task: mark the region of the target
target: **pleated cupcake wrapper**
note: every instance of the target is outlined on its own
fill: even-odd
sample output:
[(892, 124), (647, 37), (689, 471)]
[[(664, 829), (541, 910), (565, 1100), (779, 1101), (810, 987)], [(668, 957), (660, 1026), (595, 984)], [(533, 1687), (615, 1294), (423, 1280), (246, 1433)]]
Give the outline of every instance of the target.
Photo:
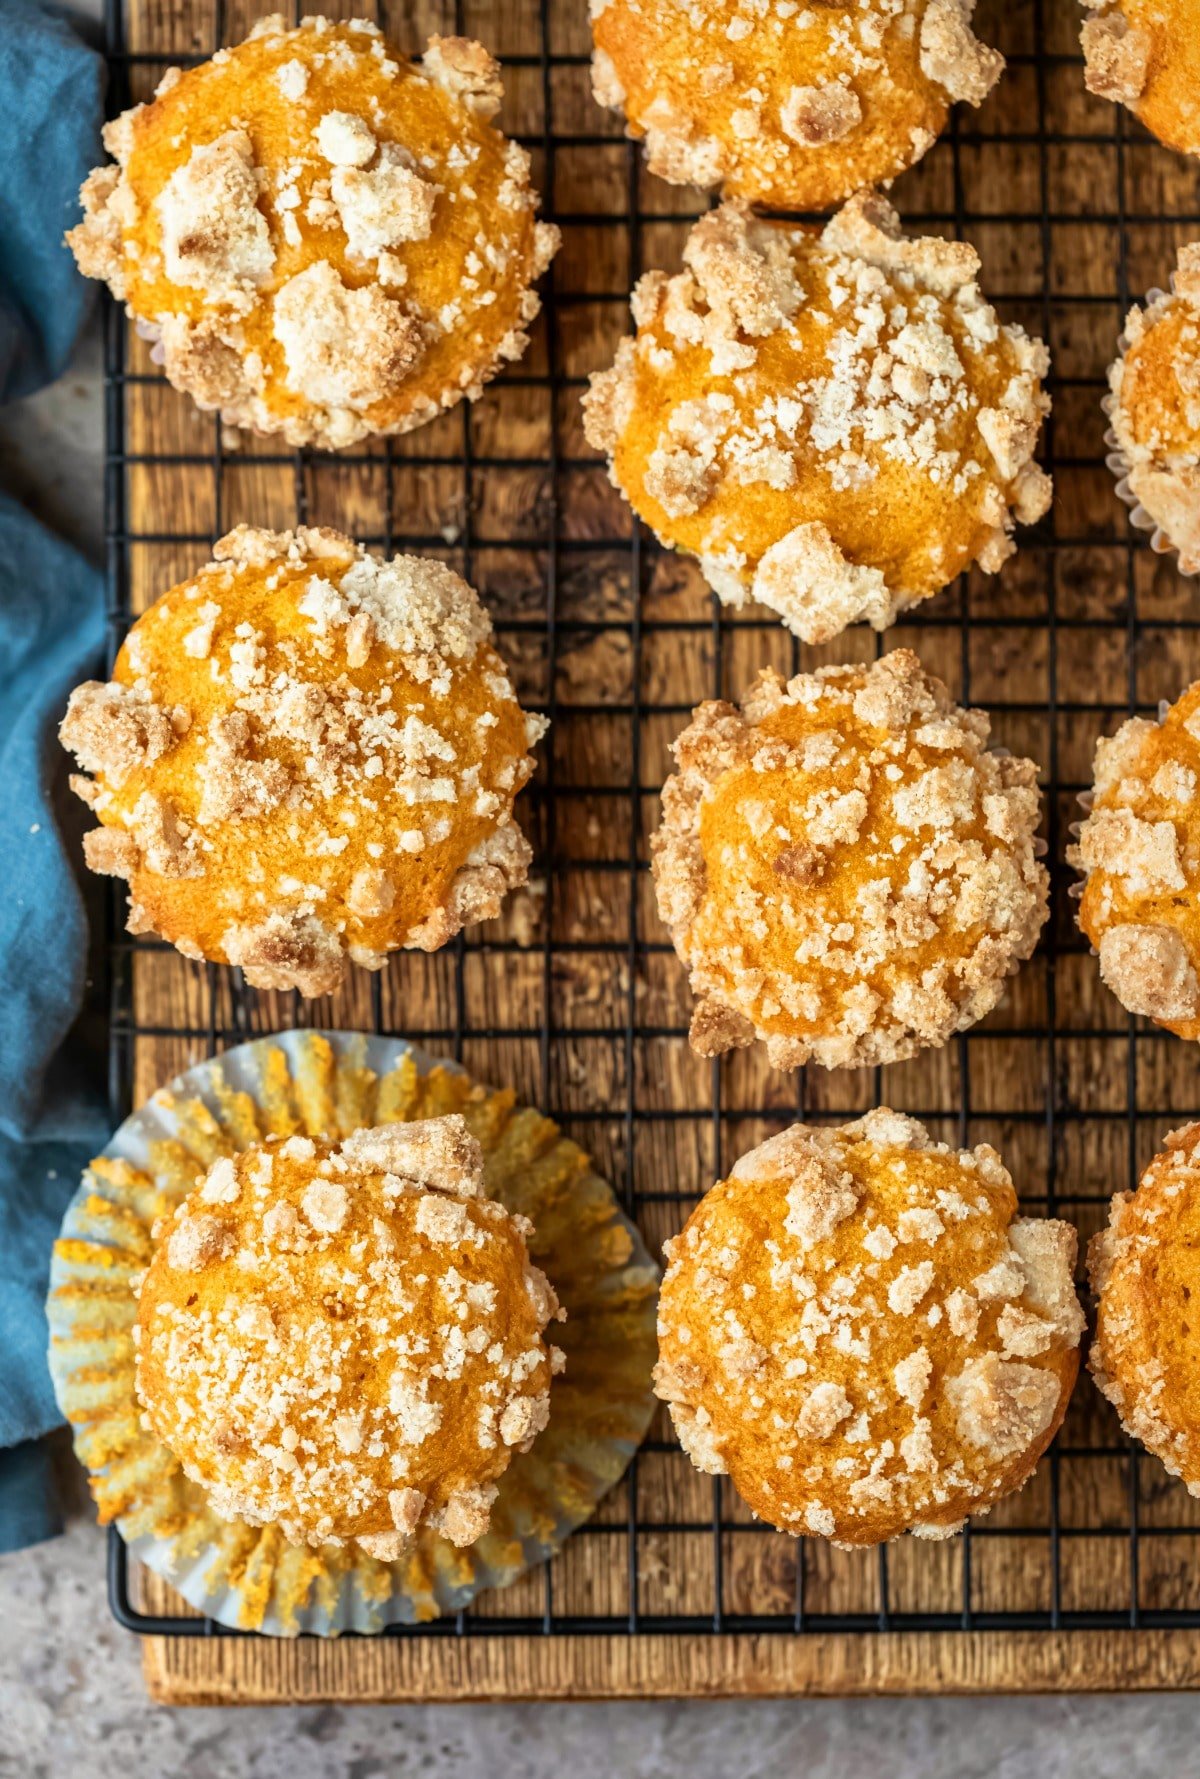
[[(504, 1587), (555, 1552), (620, 1478), (650, 1422), (658, 1271), (638, 1233), (582, 1150), (537, 1112), (517, 1107), (513, 1093), (479, 1087), (453, 1063), (437, 1061), (405, 1041), (356, 1034), (293, 1031), (244, 1044), (187, 1071), (126, 1120), (83, 1177), (54, 1248), (48, 1304), (51, 1373), (104, 1522), (113, 1522), (135, 1557), (171, 1584), (190, 1604), (224, 1625), (279, 1635), (376, 1631), (391, 1623), (418, 1623), (467, 1607), (483, 1590)], [(550, 1421), (528, 1454), (517, 1454), (501, 1480), (488, 1534), (463, 1551), (423, 1528), (397, 1563), (376, 1562), (351, 1544), (310, 1549), (289, 1545), (277, 1530), (221, 1520), (164, 1444), (143, 1428), (134, 1390), (135, 1281), (153, 1256), (152, 1224), (189, 1191), (213, 1160), (273, 1133), (341, 1138), (360, 1126), (461, 1111), (483, 1148), (489, 1194), (533, 1222), (530, 1250), (569, 1314), (552, 1335), (568, 1356), (566, 1370), (552, 1384)]]
[[(1179, 562), (1178, 550), (1155, 519), (1141, 504), (1128, 482), (1132, 467), (1121, 448), (1114, 427), (1110, 424), (1104, 435), (1104, 442), (1109, 448), (1105, 461), (1115, 480), (1115, 491), (1130, 512), (1130, 521), (1138, 530), (1149, 533), (1151, 548), (1156, 554), (1175, 557), (1177, 571), (1184, 578), (1194, 578), (1200, 574), (1200, 566), (1194, 569), (1184, 569)], [(1142, 306), (1148, 308), (1174, 292), (1174, 279), (1172, 275), (1169, 291), (1154, 288), (1146, 293)], [(1102, 398), (1101, 407), (1109, 422), (1113, 420), (1114, 400), (1111, 390)], [(1130, 344), (1127, 334), (1123, 330), (1118, 339), (1118, 357), (1123, 358)]]

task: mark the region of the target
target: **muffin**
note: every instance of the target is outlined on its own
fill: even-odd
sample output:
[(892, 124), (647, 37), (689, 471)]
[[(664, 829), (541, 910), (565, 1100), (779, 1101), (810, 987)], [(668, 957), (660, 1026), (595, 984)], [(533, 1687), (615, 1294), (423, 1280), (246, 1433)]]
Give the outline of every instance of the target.
[(496, 915), (506, 891), (524, 881), (531, 853), (512, 816), (514, 798), (534, 770), (527, 748), (545, 731), (544, 719), (523, 713), (490, 636), (490, 620), (473, 591), (442, 562), (399, 556), (381, 562), (335, 531), (307, 528), (283, 534), (240, 527), (216, 544), (212, 563), (165, 594), (137, 621), (119, 652), (110, 682), (87, 681), (72, 694), (59, 734), (86, 772), (71, 783), (102, 823), (84, 841), (89, 867), (129, 882), (131, 932), (161, 934), (188, 957), (240, 965), (251, 984), (315, 995), (337, 989), (349, 960), (375, 970), (396, 947), (436, 950), (468, 923)]
[(1168, 1471), (1184, 1480), (1190, 1494), (1200, 1496), (1200, 1423), (1193, 1298), (1200, 1286), (1196, 1255), (1200, 1244), (1200, 1122), (1167, 1134), (1164, 1149), (1151, 1161), (1134, 1193), (1118, 1192), (1112, 1201), (1108, 1225), (1093, 1237), (1088, 1250), (1089, 1279), (1097, 1301), (1096, 1329), (1087, 1362), (1099, 1389), (1114, 1406), (1126, 1431), (1162, 1460)]
[(480, 389), (505, 362), (520, 358), (538, 302), (530, 287), (558, 247), (558, 231), (535, 221), (527, 152), (492, 127), (501, 96), (498, 66), (479, 43), (434, 36), (420, 64), (409, 63), (369, 21), (305, 18), (294, 31), (276, 14), (257, 23), (246, 41), (191, 69), (168, 71), (152, 100), (106, 126), (104, 143), (117, 162), (92, 172), (81, 191), (85, 220), (66, 237), (83, 272), (106, 282), (142, 331), (154, 338), (169, 381), (231, 424), (282, 435), (290, 444), (342, 448), (369, 435), (405, 432)]
[(1121, 354), (1109, 371), (1110, 393), (1104, 404), (1113, 426), (1110, 438), (1118, 453), (1109, 462), (1122, 478), (1117, 490), (1134, 508), (1134, 522), (1156, 529), (1155, 545), (1177, 551), (1180, 569), (1186, 574), (1200, 573), (1200, 241), (1181, 248), (1170, 294), (1155, 293), (1144, 308), (1133, 308), (1127, 318)]
[(903, 1060), (977, 1022), (1000, 1001), (1007, 977), (1032, 953), (1047, 910), (1048, 874), (1039, 862), (1037, 769), (1033, 762), (986, 749), (990, 721), (983, 712), (959, 708), (910, 650), (896, 650), (868, 666), (826, 667), (785, 681), (771, 670), (761, 674), (740, 704), (703, 703), (674, 746), (677, 770), (663, 788), (663, 823), (651, 841), (658, 905), (695, 993), (690, 1044), (703, 1057), (761, 1040), (772, 1067), (860, 1067)]
[(1124, 1007), (1187, 1039), (1200, 1039), (1200, 804), (1196, 797), (1200, 759), (1200, 684), (1198, 680), (1156, 721), (1132, 717), (1110, 738), (1097, 741), (1094, 763), (1095, 789), (1075, 846), (1068, 850), (1068, 861), (1086, 874), (1079, 905), (1079, 926), (1098, 952), (1102, 978)]
[(866, 186), (889, 181), (924, 156), (944, 127), (952, 101), (980, 104), (1000, 77), (1004, 57), (978, 40), (970, 27), (975, 0), (861, 0), (857, 6), (763, 7), (750, 0), (709, 0), (700, 6), (683, 0), (592, 0), (594, 94), (599, 103), (625, 112), (630, 136), (644, 139), (650, 172), (677, 183), (724, 187), (725, 194), (784, 208), (826, 210)]
[[(203, 1615), (229, 1627), (280, 1636), (370, 1633), (458, 1613), (553, 1557), (623, 1475), (651, 1419), (658, 1271), (610, 1188), (576, 1144), (508, 1089), (489, 1088), (400, 1038), (310, 1029), (274, 1033), (196, 1063), (137, 1106), (83, 1173), (53, 1249), (47, 1305), (50, 1375), (103, 1524), (112, 1525), (136, 1558)], [(273, 1402), (284, 1414), (325, 1338), (379, 1317), (435, 1311), (471, 1355), (457, 1378), (433, 1370), (447, 1362), (413, 1330), (408, 1353), (360, 1342), (341, 1368), (345, 1389), (368, 1371), (387, 1395), (401, 1358), (429, 1371), (428, 1407), (445, 1409), (435, 1434), (448, 1441), (454, 1413), (465, 1427), (457, 1469), (423, 1441), (418, 1452), (393, 1441), (409, 1469), (407, 1481), (381, 1476), (370, 1423), (356, 1453), (337, 1448), (335, 1463), (354, 1457), (375, 1489), (383, 1530), (343, 1544), (290, 1542), (276, 1521), (261, 1525), (217, 1515), (211, 1490), (184, 1472), (178, 1455), (155, 1431), (138, 1392), (138, 1318), (151, 1312), (143, 1276), (158, 1250), (177, 1233), (171, 1212), (187, 1197), (195, 1215), (234, 1225), (251, 1262), (278, 1265), (271, 1278), (225, 1264), (184, 1275), (160, 1258), (153, 1292), (199, 1298), (230, 1278), (240, 1317), (249, 1297), (263, 1297), (281, 1336), (262, 1360), (286, 1357), (280, 1338), (316, 1328)], [(563, 1307), (552, 1336), (567, 1355), (564, 1369), (551, 1351), (550, 1419), (529, 1448), (519, 1404), (507, 1424), (512, 1460), (493, 1484), (475, 1480), (482, 1461), (468, 1434), (475, 1423), (487, 1466), (505, 1459), (482, 1435), (492, 1406), (503, 1416), (514, 1393), (538, 1419), (543, 1374), (526, 1371), (534, 1339), (499, 1391), (479, 1366), (499, 1365), (529, 1312), (522, 1295), (494, 1347), (472, 1352), (493, 1306), (484, 1285), (516, 1289), (509, 1259), (523, 1247)], [(375, 1126), (414, 1135), (379, 1183), (328, 1170), (327, 1153)], [(486, 1534), (460, 1549), (435, 1524), (439, 1495), (457, 1477), (482, 1490), (497, 1486)], [(435, 1486), (411, 1539), (402, 1543), (386, 1494), (419, 1484), (424, 1463)], [(485, 1197), (513, 1215), (507, 1221), (460, 1199), (478, 1170), (456, 1114), (481, 1148)], [(248, 1493), (224, 1437), (215, 1458), (207, 1424), (202, 1435), (221, 1490)], [(280, 1475), (251, 1475), (251, 1511), (261, 1511), (268, 1486), (291, 1525), (297, 1508)], [(332, 1287), (317, 1282), (302, 1310), (283, 1318), (279, 1304), (297, 1297), (291, 1266), (307, 1281), (318, 1267), (334, 1269)], [(176, 1411), (159, 1389), (163, 1425), (198, 1472), (187, 1442), (200, 1427), (194, 1415), (175, 1433)], [(234, 1159), (209, 1188), (217, 1203), (194, 1197), (217, 1160), (254, 1149), (242, 1189)], [(242, 1328), (222, 1325), (222, 1342), (265, 1326), (253, 1304)], [(339, 1179), (353, 1197), (341, 1231), (325, 1228), (337, 1217)], [(462, 1226), (468, 1260), (436, 1238)], [(486, 1396), (476, 1424), (454, 1391)], [(361, 1388), (357, 1399), (327, 1416), (337, 1443), (336, 1415), (370, 1407)], [(250, 1245), (245, 1229), (260, 1212), (268, 1241)], [(201, 1227), (183, 1240), (225, 1246)], [(271, 1178), (265, 1209), (257, 1196), (269, 1159)], [(279, 1426), (264, 1442), (288, 1451)], [(299, 1240), (283, 1245), (293, 1211)], [(316, 1462), (298, 1438), (297, 1463)]]
[(562, 1356), (542, 1338), (558, 1307), (553, 1291), (526, 1251), (527, 1221), (484, 1197), (482, 1153), (461, 1115), (360, 1129), (337, 1144), (297, 1135), (220, 1158), (174, 1212), (139, 1289), (136, 1388), (150, 1424), (224, 1518), (278, 1527), (293, 1544), (354, 1540), (380, 1560), (393, 1561), (420, 1524), (427, 1523), (457, 1546), (470, 1545), (486, 1531), (498, 1482), (515, 1450), (527, 1450), (548, 1420), (550, 1376)]
[(699, 1470), (726, 1475), (757, 1516), (786, 1532), (820, 1534), (846, 1546), (876, 1544), (908, 1532), (940, 1539), (1026, 1482), (1064, 1416), (1076, 1372), (1083, 1318), (1072, 1283), (1076, 1232), (1062, 1220), (1019, 1217), (1011, 1178), (992, 1147), (954, 1152), (911, 1119), (882, 1108), (840, 1128), (794, 1126), (749, 1152), (706, 1194), (668, 1253), (660, 1304), (656, 1392), (668, 1403), (681, 1444)]
[(609, 458), (611, 478), (664, 545), (694, 554), (716, 594), (733, 606), (760, 599), (806, 642), (826, 641), (857, 620), (883, 629), (904, 609), (928, 597), (974, 563), (992, 573), (1013, 553), (1013, 520), (1035, 521), (1050, 504), (1050, 481), (1031, 459), (1047, 403), (1040, 384), (1049, 362), (1042, 343), (999, 321), (975, 282), (979, 258), (967, 243), (905, 238), (888, 203), (868, 194), (852, 200), (819, 232), (758, 220), (742, 207), (728, 203), (697, 222), (684, 249), (685, 272), (643, 276), (632, 297), (638, 337), (622, 341), (613, 367), (592, 377), (585, 403), (586, 437)]
[(1200, 39), (1193, 0), (1081, 0), (1086, 14), (1082, 30), (1086, 85), (1091, 92), (1127, 106), (1142, 123), (1167, 146), (1189, 154), (1200, 154)]

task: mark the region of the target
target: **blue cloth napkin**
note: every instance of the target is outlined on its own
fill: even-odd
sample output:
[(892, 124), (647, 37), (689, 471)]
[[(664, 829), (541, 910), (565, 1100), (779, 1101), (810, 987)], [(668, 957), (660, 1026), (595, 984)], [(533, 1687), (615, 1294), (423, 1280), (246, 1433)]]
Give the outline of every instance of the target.
[[(67, 811), (66, 763), (54, 733), (72, 686), (101, 666), (103, 643), (103, 588), (97, 571), (0, 492), (0, 986), (0, 1552), (51, 1535), (57, 1528), (46, 1452), (39, 1438), (60, 1421), (46, 1364), (48, 1333), (44, 1311), (50, 1248), (81, 1169), (107, 1132), (101, 1073), (87, 1056), (88, 1034), (76, 1028), (88, 965), (88, 925), (71, 858), (78, 859), (80, 819)], [(102, 65), (62, 21), (26, 0), (0, 1), (0, 400), (27, 393), (64, 370), (87, 309), (87, 293), (60, 236), (78, 216), (77, 187), (101, 155)]]
[(0, 402), (15, 399), (62, 375), (90, 304), (90, 292), (62, 243), (62, 232), (79, 220), (78, 190), (90, 170), (104, 159), (99, 137), (103, 113), (103, 64), (62, 19), (31, 0), (0, 0), (0, 193)]

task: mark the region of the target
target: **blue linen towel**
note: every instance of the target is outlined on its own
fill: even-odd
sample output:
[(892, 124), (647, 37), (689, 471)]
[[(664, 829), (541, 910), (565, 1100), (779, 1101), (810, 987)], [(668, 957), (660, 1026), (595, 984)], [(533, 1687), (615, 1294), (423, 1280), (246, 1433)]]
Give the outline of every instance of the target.
[[(66, 765), (54, 733), (71, 687), (100, 667), (104, 645), (101, 577), (77, 554), (0, 492), (0, 1043), (0, 1552), (46, 1537), (58, 1529), (42, 1436), (60, 1420), (46, 1364), (48, 1336), (44, 1307), (50, 1248), (81, 1168), (107, 1133), (101, 1074), (84, 1059), (86, 1036), (73, 1028), (82, 1001), (88, 957), (88, 927), (70, 856), (78, 857), (78, 828), (64, 807)], [(100, 156), (103, 66), (64, 23), (28, 0), (0, 0), (0, 336), (0, 401), (28, 393), (64, 370), (87, 310), (87, 292), (60, 237), (78, 215), (77, 187)], [(62, 818), (76, 831), (64, 840)]]

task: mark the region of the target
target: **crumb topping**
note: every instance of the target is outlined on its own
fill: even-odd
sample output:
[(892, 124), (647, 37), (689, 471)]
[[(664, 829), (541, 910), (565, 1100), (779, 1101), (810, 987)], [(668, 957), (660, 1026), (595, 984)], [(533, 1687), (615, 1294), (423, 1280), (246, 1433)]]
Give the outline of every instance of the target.
[(158, 199), (165, 274), (179, 284), (199, 288), (210, 301), (225, 301), (246, 307), (248, 292), (270, 275), (275, 260), (266, 219), (257, 205), (262, 173), (254, 166), (252, 141), (246, 131), (228, 131), (209, 145), (196, 148), (184, 166), (169, 179)]
[(674, 277), (648, 273), (632, 295), (637, 340), (623, 342), (612, 368), (593, 375), (584, 405), (587, 440), (609, 458), (610, 476), (664, 543), (696, 555), (715, 592), (732, 605), (760, 599), (806, 642), (826, 641), (856, 620), (884, 628), (903, 609), (932, 594), (973, 562), (993, 573), (1012, 552), (1015, 524), (1040, 518), (1050, 503), (1050, 483), (1032, 458), (1048, 403), (1041, 386), (1049, 361), (1041, 343), (1000, 322), (975, 283), (979, 258), (966, 243), (905, 238), (887, 201), (867, 194), (850, 201), (818, 234), (757, 220), (742, 206), (727, 204), (697, 222), (684, 249), (685, 270)]
[(959, 708), (909, 651), (898, 649), (868, 667), (824, 668), (786, 683), (771, 671), (761, 675), (741, 704), (702, 704), (674, 746), (677, 770), (663, 789), (663, 823), (651, 842), (659, 912), (689, 973), (696, 1004), (690, 1042), (702, 1056), (763, 1039), (774, 1067), (856, 1067), (901, 1060), (977, 1021), (999, 1001), (1007, 978), (1031, 952), (1046, 913), (1047, 877), (1034, 844), (1040, 801), (1033, 762), (987, 751), (988, 722), (983, 713)]
[(397, 1559), (418, 1525), (426, 1522), (457, 1545), (471, 1544), (487, 1530), (496, 1484), (515, 1450), (527, 1450), (548, 1420), (555, 1353), (543, 1336), (559, 1310), (549, 1283), (528, 1258), (525, 1223), (485, 1196), (482, 1153), (461, 1115), (359, 1131), (339, 1145), (293, 1136), (221, 1158), (170, 1218), (140, 1290), (137, 1389), (152, 1426), (225, 1518), (279, 1527), (296, 1544), (359, 1542), (383, 1562)]
[(164, 79), (153, 100), (109, 124), (104, 141), (118, 164), (92, 173), (81, 192), (84, 220), (67, 238), (85, 274), (104, 279), (156, 344), (168, 378), (230, 423), (283, 434), (291, 444), (342, 448), (371, 434), (407, 431), (464, 397), (474, 400), (501, 365), (520, 356), (539, 303), (530, 288), (559, 244), (557, 230), (536, 222), (529, 156), (490, 125), (501, 96), (497, 65), (482, 47), (462, 38), (433, 38), (422, 62), (409, 64), (370, 23), (307, 17), (292, 31), (274, 16), (211, 61)]
[[(909, 1530), (943, 1536), (1026, 1480), (1066, 1406), (1084, 1322), (1073, 1284), (1075, 1231), (1063, 1221), (1019, 1217), (1011, 1178), (990, 1146), (959, 1152), (934, 1142), (917, 1122), (883, 1109), (842, 1127), (794, 1127), (748, 1154), (706, 1197), (671, 1244), (660, 1302), (657, 1392), (669, 1404), (681, 1441), (702, 1470), (727, 1474), (756, 1514), (786, 1531), (820, 1533), (846, 1545), (877, 1542)], [(842, 1183), (842, 1214), (829, 1216), (830, 1182)], [(808, 1220), (795, 1217), (805, 1200), (814, 1208)]]
[(512, 817), (513, 800), (534, 769), (529, 750), (547, 725), (521, 711), (503, 663), (490, 643), (490, 620), (473, 591), (443, 563), (401, 556), (382, 563), (336, 532), (307, 529), (281, 534), (242, 527), (220, 541), (207, 568), (160, 599), (133, 627), (109, 683), (88, 682), (73, 693), (59, 734), (87, 773), (73, 784), (104, 825), (85, 845), (91, 868), (129, 881), (137, 931), (159, 931), (188, 955), (238, 964), (256, 986), (323, 995), (339, 987), (348, 959), (376, 969), (398, 945), (434, 950), (471, 922), (496, 914), (507, 891), (525, 880), (531, 852)]
[(806, 6), (746, 0), (611, 0), (592, 2), (593, 92), (599, 104), (624, 111), (630, 135), (644, 140), (649, 170), (673, 182), (723, 186), (726, 194), (783, 208), (827, 209), (860, 189), (889, 182), (922, 157), (944, 126), (952, 100), (981, 104), (1004, 69), (1003, 57), (977, 40), (971, 28), (975, 0), (859, 0), (853, 7)]
[(1079, 913), (1080, 927), (1098, 950), (1102, 979), (1125, 1007), (1187, 1038), (1200, 1037), (1200, 809), (1195, 795), (1200, 777), (1200, 685), (1197, 681), (1157, 722), (1131, 718), (1110, 738), (1096, 743), (1094, 793), (1067, 860), (1085, 874)]
[(274, 305), (273, 333), (283, 350), (288, 386), (317, 406), (361, 412), (384, 399), (397, 387), (419, 357), (422, 347), (420, 329), (399, 304), (374, 286), (348, 288), (327, 261), (318, 261), (280, 288)]
[[(1131, 27), (1118, 3), (1087, 18), (1083, 23), (1081, 36), (1085, 60), (1085, 81), (1089, 91), (1135, 108), (1146, 87), (1152, 46), (1150, 34), (1146, 30)], [(1106, 7), (1106, 0), (1094, 0), (1095, 5)], [(1085, 0), (1085, 5), (1093, 5), (1093, 0)]]

